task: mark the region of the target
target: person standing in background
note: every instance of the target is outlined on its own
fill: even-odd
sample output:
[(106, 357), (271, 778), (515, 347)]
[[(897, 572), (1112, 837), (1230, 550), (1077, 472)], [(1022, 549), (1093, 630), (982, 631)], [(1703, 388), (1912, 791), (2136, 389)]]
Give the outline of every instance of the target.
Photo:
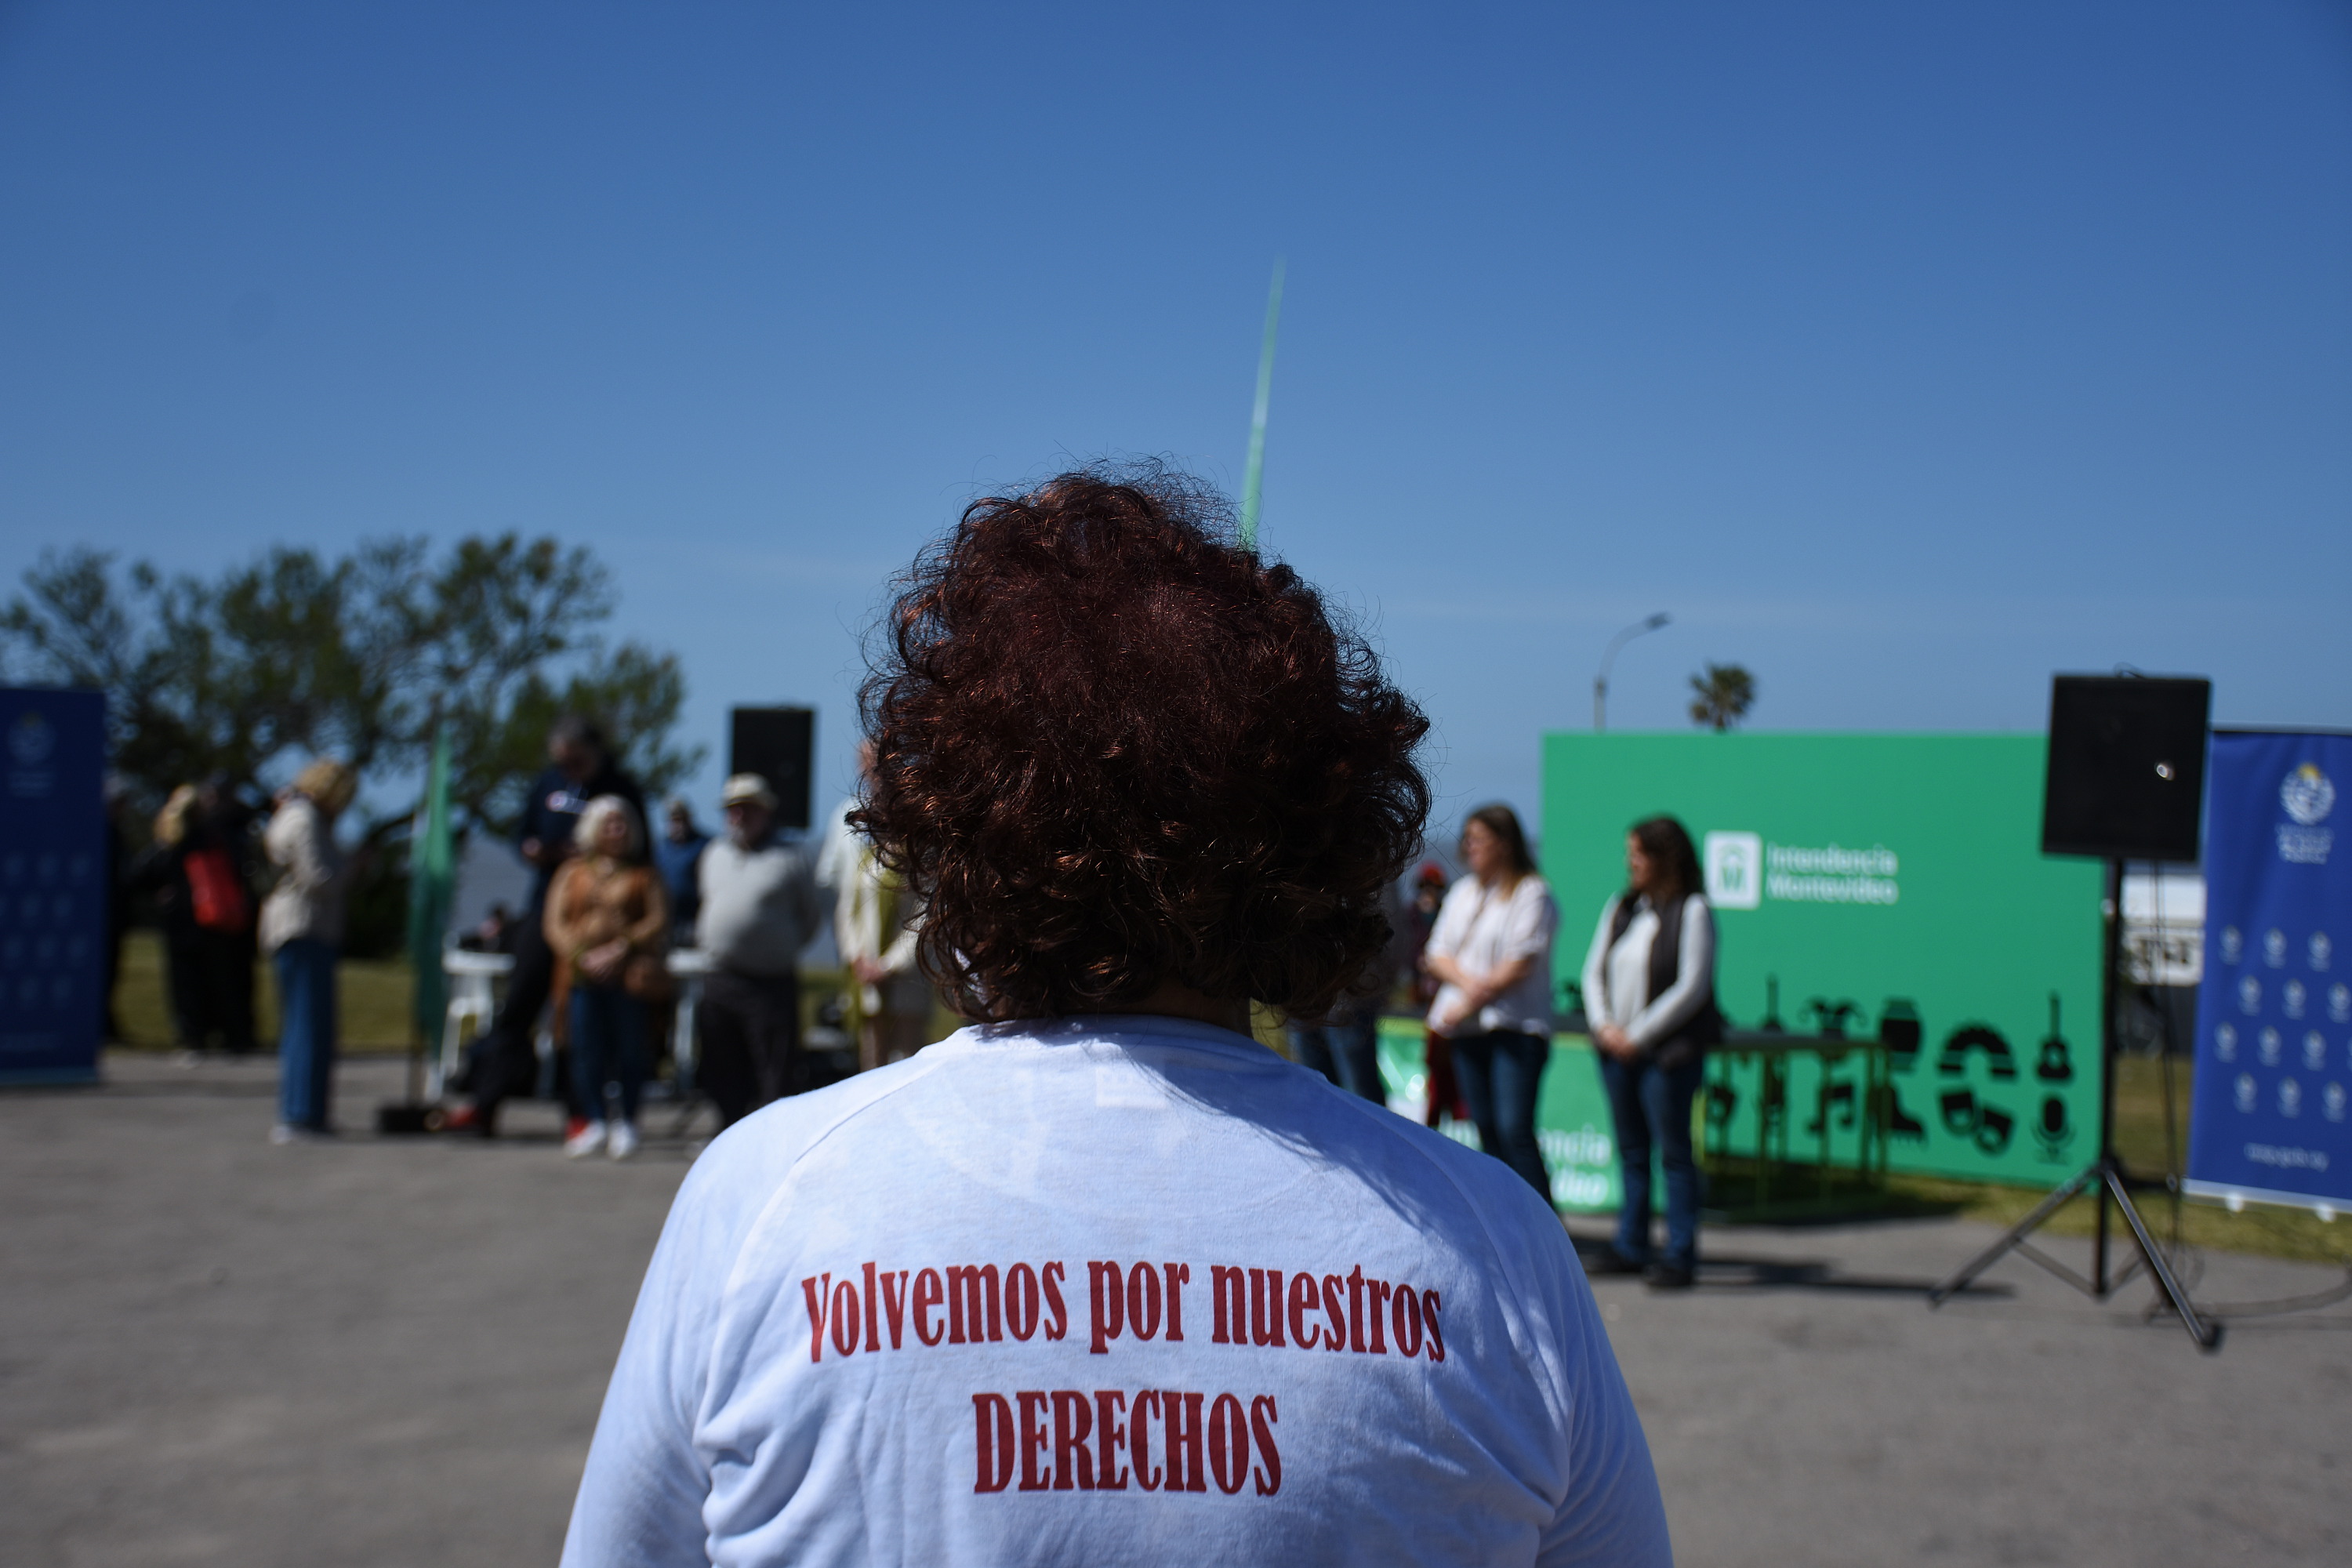
[[(625, 801), (643, 821), (643, 797), (638, 786), (616, 764), (596, 723), (572, 714), (553, 724), (549, 736), (550, 765), (534, 780), (517, 826), (517, 848), (534, 871), (530, 901), (520, 919), (514, 967), (503, 1002), (469, 1068), (473, 1102), (450, 1115), (450, 1129), (494, 1136), (499, 1105), (509, 1096), (529, 1092), (537, 1076), (535, 1040), (541, 1014), (547, 1006), (554, 978), (554, 958), (543, 933), (546, 899), (555, 875), (573, 853), (578, 822), (591, 799), (609, 795)], [(585, 1108), (573, 1105), (566, 1135), (575, 1136), (586, 1128)]]
[(763, 777), (746, 773), (729, 778), (721, 793), (728, 832), (701, 854), (698, 944), (712, 960), (697, 1016), (701, 1040), (698, 1079), (717, 1110), (723, 1129), (759, 1107), (803, 1089), (799, 1061), (799, 954), (817, 930), (821, 913), (812, 857), (803, 846), (780, 839), (774, 830), (776, 798)]
[(698, 864), (706, 847), (713, 839), (696, 824), (690, 805), (683, 796), (674, 796), (667, 803), (664, 832), (653, 846), (652, 858), (668, 900), (675, 938), (681, 942), (691, 941), (699, 910)]
[(838, 895), (835, 916), (835, 942), (850, 976), (848, 1017), (858, 1043), (860, 1071), (868, 1071), (914, 1055), (923, 1047), (934, 996), (929, 984), (916, 967), (921, 924), (921, 910), (897, 877), (879, 862), (869, 841), (856, 837), (856, 858)]
[[(855, 790), (835, 803), (820, 833), (814, 873), (816, 886), (836, 918), (841, 893), (856, 868), (862, 837), (848, 819), (858, 805), (858, 792)], [(873, 763), (871, 742), (861, 740), (856, 752), (860, 790), (870, 780)]]
[[(1444, 870), (1435, 861), (1424, 861), (1414, 875), (1412, 894), (1404, 916), (1411, 941), (1405, 965), (1412, 977), (1411, 994), (1414, 1008), (1425, 1016), (1441, 985), (1423, 961), (1447, 889)], [(1462, 1105), (1447, 1038), (1423, 1026), (1426, 1089), (1423, 1125), (1435, 1130), (1444, 1115), (1468, 1121), (1466, 1108)]]
[[(1722, 1021), (1714, 1001), (1715, 938), (1696, 855), (1685, 828), (1673, 816), (1654, 816), (1633, 826), (1625, 843), (1629, 886), (1604, 905), (1584, 966), (1581, 983), (1611, 1108), (1621, 1163), (1622, 1206), (1613, 1247), (1586, 1264), (1595, 1274), (1643, 1273), (1654, 1289), (1687, 1289), (1696, 1279), (1699, 1187), (1692, 1135), (1692, 1106), (1703, 1075), (1705, 1050), (1721, 1039)], [(1654, 1143), (1664, 1173), (1668, 1231), (1663, 1258), (1652, 1252), (1651, 1171)]]
[(1470, 872), (1454, 884), (1442, 907), (1423, 962), (1442, 985), (1428, 1014), (1428, 1027), (1449, 1041), (1455, 1073), (1486, 1152), (1503, 1159), (1549, 1202), (1549, 1184), (1534, 1128), (1540, 1080), (1550, 1052), (1550, 951), (1559, 919), (1548, 885), (1537, 873), (1517, 815), (1499, 803), (1473, 811), (1464, 827), (1460, 849)]
[[(863, 1072), (912, 1055), (923, 1046), (934, 998), (929, 984), (915, 969), (921, 914), (875, 857), (869, 841), (851, 819), (859, 797), (845, 797), (829, 818), (816, 868), (817, 887), (832, 894), (834, 929), (840, 962), (848, 974), (845, 1018), (858, 1043), (859, 1068)], [(861, 742), (857, 752), (861, 789), (871, 788), (875, 758), (871, 740)]]
[[(544, 939), (561, 967), (559, 992), (568, 1001), (573, 1091), (583, 1122), (566, 1138), (565, 1155), (577, 1159), (606, 1148), (614, 1161), (628, 1159), (638, 1148), (636, 1121), (648, 1068), (645, 1008), (647, 996), (667, 994), (666, 954), (669, 921), (659, 879), (644, 858), (644, 830), (635, 805), (618, 795), (600, 795), (586, 803), (577, 819), (578, 855), (564, 863), (545, 897)], [(606, 1089), (618, 1083), (619, 1118), (608, 1121)]]
[(1382, 913), (1390, 927), (1389, 942), (1360, 981), (1346, 992), (1321, 1023), (1287, 1023), (1286, 1033), (1293, 1059), (1317, 1072), (1343, 1091), (1385, 1105), (1388, 1098), (1379, 1067), (1378, 1024), (1401, 970), (1418, 956), (1419, 946), (1409, 928), (1404, 905), (1392, 885), (1382, 891)]
[(310, 763), (278, 798), (278, 805), (264, 836), (265, 850), (282, 873), (261, 911), (260, 939), (275, 967), (280, 997), (279, 1065), (280, 1105), (272, 1142), (284, 1143), (332, 1131), (331, 1102), (338, 1026), (336, 970), (343, 932), (346, 891), (359, 862), (341, 854), (333, 838), (334, 821), (355, 794), (356, 775), (342, 763), (321, 758)]
[(226, 781), (215, 778), (199, 785), (181, 785), (173, 792), (154, 822), (154, 846), (144, 866), (132, 877), (133, 886), (155, 890), (163, 931), (170, 1001), (177, 1042), (191, 1061), (217, 1046), (234, 1057), (255, 1050), (253, 998), (255, 944), (254, 903), (248, 858), (250, 816), (236, 800)]

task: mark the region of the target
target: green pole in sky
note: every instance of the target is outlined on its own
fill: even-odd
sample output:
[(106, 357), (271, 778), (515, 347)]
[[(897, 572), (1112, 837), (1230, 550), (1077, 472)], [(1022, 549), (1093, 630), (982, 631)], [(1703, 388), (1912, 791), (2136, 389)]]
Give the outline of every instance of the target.
[(1258, 540), (1264, 454), (1275, 353), (1284, 280), (1284, 262), (1278, 258), (1273, 273), (1266, 312), (1239, 523), (1240, 543), (1244, 550), (1255, 552)]

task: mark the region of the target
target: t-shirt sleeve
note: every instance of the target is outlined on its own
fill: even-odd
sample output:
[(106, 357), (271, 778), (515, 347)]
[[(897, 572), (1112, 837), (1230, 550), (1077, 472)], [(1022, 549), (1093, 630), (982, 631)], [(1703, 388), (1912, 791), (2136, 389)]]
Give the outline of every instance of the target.
[(1549, 953), (1557, 924), (1557, 909), (1547, 886), (1538, 878), (1524, 878), (1506, 914), (1506, 925), (1496, 959), (1498, 965)]
[(708, 1186), (690, 1178), (672, 1211), (647, 1272), (604, 1404), (570, 1523), (562, 1560), (564, 1568), (618, 1568), (622, 1565), (704, 1565), (708, 1561), (703, 1507), (710, 1487), (708, 1468), (694, 1441), (718, 1296), (725, 1274), (723, 1225), (706, 1198)]
[(1565, 1280), (1560, 1353), (1570, 1415), (1568, 1482), (1559, 1509), (1541, 1538), (1537, 1561), (1544, 1568), (1607, 1564), (1612, 1568), (1672, 1568), (1672, 1552), (1663, 1501), (1641, 1423), (1585, 1282), (1579, 1277)]

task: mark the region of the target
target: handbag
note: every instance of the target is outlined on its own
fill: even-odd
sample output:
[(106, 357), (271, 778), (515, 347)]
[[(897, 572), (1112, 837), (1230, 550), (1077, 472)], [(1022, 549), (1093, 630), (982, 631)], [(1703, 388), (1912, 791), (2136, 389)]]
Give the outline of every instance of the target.
[(226, 849), (210, 847), (186, 854), (184, 863), (194, 923), (203, 930), (234, 933), (244, 930), (248, 921), (249, 901)]
[(635, 953), (628, 959), (623, 969), (622, 986), (625, 994), (647, 1003), (668, 1003), (676, 998), (676, 982), (662, 955), (655, 953)]

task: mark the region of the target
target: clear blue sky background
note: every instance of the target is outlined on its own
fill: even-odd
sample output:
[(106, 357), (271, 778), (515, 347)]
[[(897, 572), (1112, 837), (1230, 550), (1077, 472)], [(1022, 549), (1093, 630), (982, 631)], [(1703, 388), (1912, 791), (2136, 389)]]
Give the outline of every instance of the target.
[(1614, 628), (1658, 607), (1676, 617), (1620, 663), (1613, 726), (1680, 727), (1685, 677), (1709, 658), (1756, 670), (1762, 728), (2038, 729), (2053, 668), (2210, 673), (2222, 721), (2352, 725), (2352, 19), (2319, 0), (2129, 4), (959, 8), (479, 4), (125, 5), (8, 0), (0, 21), (0, 580), (68, 542), (204, 571), (277, 540), (337, 546), (378, 531), (547, 531), (593, 546), (623, 579), (622, 630), (680, 651), (692, 681), (690, 731), (717, 748), (729, 703), (803, 699), (819, 705), (826, 787), (845, 783), (858, 644), (887, 576), (971, 497), (1097, 455), (1164, 454), (1237, 490), (1269, 264), (1290, 265), (1265, 489), (1266, 542), (1354, 609), (1437, 722), (1442, 818), (1495, 795), (1534, 806), (1539, 731), (1589, 723), (1592, 667)]

